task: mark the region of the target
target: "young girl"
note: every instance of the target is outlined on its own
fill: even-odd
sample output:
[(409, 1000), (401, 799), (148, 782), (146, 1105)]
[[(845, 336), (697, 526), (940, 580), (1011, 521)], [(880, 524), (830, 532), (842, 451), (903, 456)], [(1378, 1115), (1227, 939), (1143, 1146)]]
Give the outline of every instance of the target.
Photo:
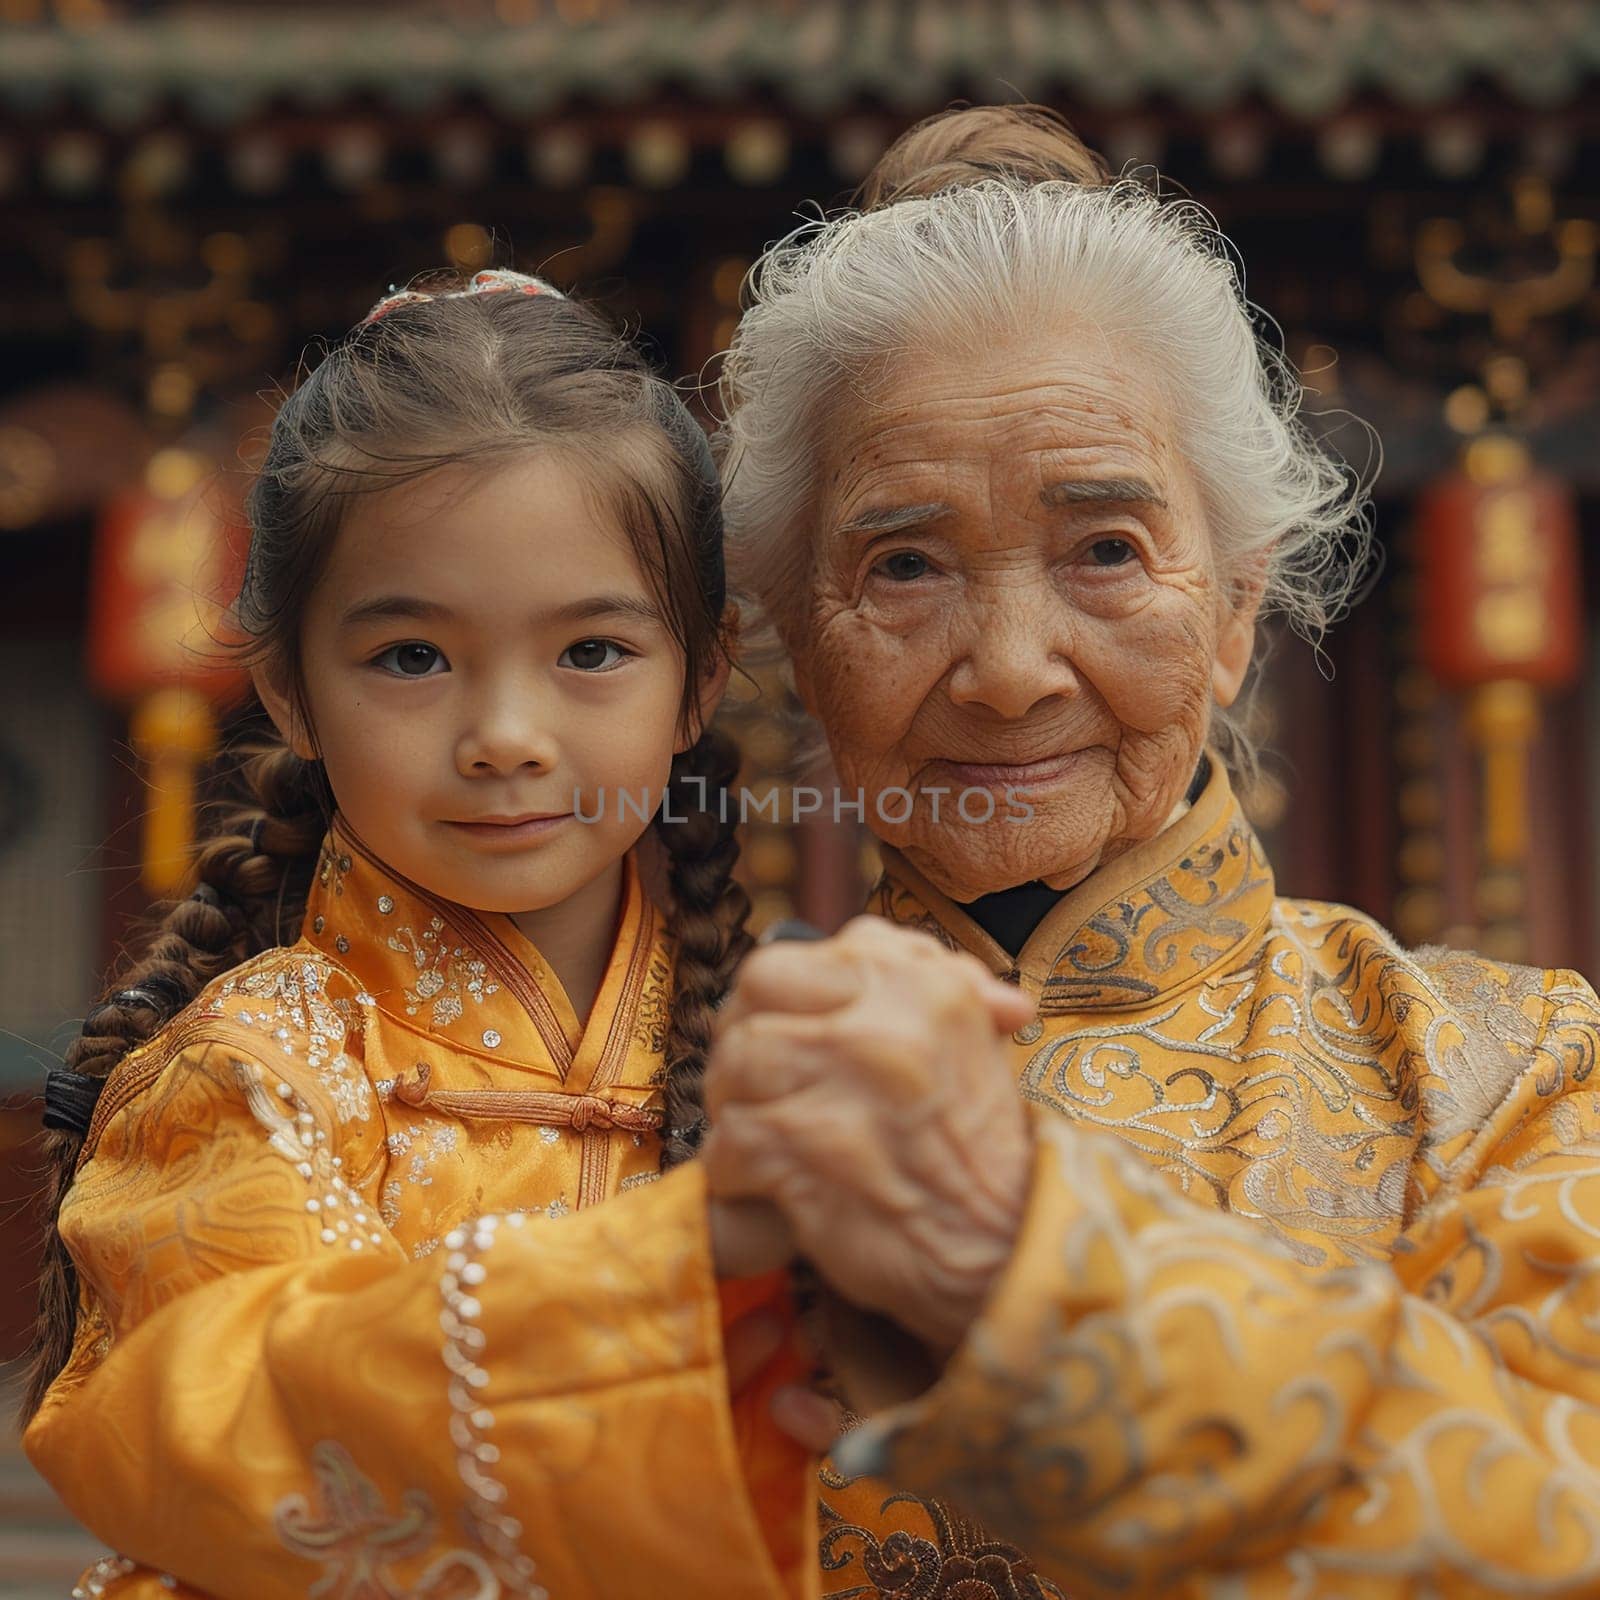
[[(238, 613), (260, 698), (283, 740), (246, 762), (253, 797), (199, 853), (197, 890), (173, 909), (120, 989), (95, 1009), (47, 1094), (59, 1222), (46, 1272), (26, 1450), (78, 1517), (119, 1551), (87, 1576), (81, 1593), (236, 1597), (771, 1596), (816, 1586), (803, 1458), (766, 1422), (764, 1396), (725, 1363), (703, 1185), (692, 1152), (710, 1014), (747, 942), (731, 825), (717, 818), (737, 753), (707, 726), (730, 670), (717, 482), (702, 435), (670, 387), (592, 314), (538, 280), (491, 271), (459, 289), (391, 295), (284, 402), (251, 501), (252, 547)], [(644, 890), (632, 850), (663, 791), (654, 833), (669, 865), (671, 917), (665, 926)]]

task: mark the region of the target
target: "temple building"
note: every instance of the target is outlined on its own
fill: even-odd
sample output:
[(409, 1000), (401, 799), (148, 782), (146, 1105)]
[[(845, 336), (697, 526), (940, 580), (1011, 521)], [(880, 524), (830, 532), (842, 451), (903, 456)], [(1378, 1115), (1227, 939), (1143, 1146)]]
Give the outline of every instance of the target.
[[(1118, 171), (1138, 172), (1211, 211), (1240, 252), (1264, 337), (1308, 377), (1307, 418), (1375, 488), (1382, 563), (1361, 606), (1319, 646), (1278, 638), (1253, 723), (1270, 756), (1245, 796), (1286, 893), (1353, 902), (1412, 943), (1453, 943), (1532, 963), (1600, 972), (1600, 567), (1584, 553), (1600, 512), (1600, 5), (1569, 0), (416, 0), (405, 3), (115, 0), (0, 0), (0, 663), (11, 688), (0, 708), (0, 894), (7, 908), (0, 998), (0, 1363), (20, 1353), (31, 1311), (28, 1152), (45, 1064), (65, 1046), (133, 918), (175, 883), (161, 865), (204, 799), (208, 759), (238, 729), (237, 679), (196, 648), (243, 552), (238, 503), (277, 391), (311, 341), (338, 336), (391, 284), (440, 267), (516, 266), (581, 290), (654, 342), (664, 367), (709, 388), (738, 316), (741, 281), (764, 245), (847, 197), (882, 149), (911, 122), (954, 101), (1038, 101), (1061, 110)], [(860, 903), (875, 866), (865, 834), (823, 816), (752, 823), (743, 864), (760, 924), (795, 915), (834, 927)], [(791, 782), (793, 735), (773, 681), (732, 708), (751, 788)], [(24, 1577), (69, 1576), (46, 1530)]]

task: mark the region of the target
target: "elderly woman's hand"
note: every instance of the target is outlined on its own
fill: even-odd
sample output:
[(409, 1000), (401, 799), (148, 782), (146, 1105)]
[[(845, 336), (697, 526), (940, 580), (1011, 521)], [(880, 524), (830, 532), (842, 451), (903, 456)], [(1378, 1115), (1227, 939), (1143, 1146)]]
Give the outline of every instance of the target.
[(767, 1200), (784, 1215), (796, 1247), (848, 1301), (889, 1315), (942, 1357), (960, 1341), (1009, 1255), (1020, 1220), (1031, 1160), (1031, 1135), (1001, 1040), (1033, 1016), (1032, 1002), (985, 971), (973, 957), (951, 953), (926, 935), (860, 917), (831, 940), (764, 947), (748, 959), (720, 1019), (705, 1083), (712, 1126), (703, 1151), (711, 1191), (720, 1201)]

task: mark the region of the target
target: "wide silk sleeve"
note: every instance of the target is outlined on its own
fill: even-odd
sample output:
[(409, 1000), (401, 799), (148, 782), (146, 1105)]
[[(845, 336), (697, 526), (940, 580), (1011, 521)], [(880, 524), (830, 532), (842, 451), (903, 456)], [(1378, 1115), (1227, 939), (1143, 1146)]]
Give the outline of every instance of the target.
[(126, 1559), (99, 1575), (109, 1596), (197, 1593), (223, 1600), (262, 1600), (324, 1592), (446, 1600), (499, 1595), (782, 1597), (816, 1592), (809, 1465), (763, 1417), (744, 1416), (730, 1403), (702, 1180), (694, 1165), (569, 1216), (480, 1216), (446, 1237), (435, 1254), (412, 1261), (378, 1218), (381, 1140), (361, 1124), (343, 1122), (310, 1073), (266, 1072), (249, 1052), (215, 1040), (186, 1046), (154, 1084), (112, 1117), (63, 1208), (62, 1232), (80, 1273), (83, 1313), (74, 1356), (25, 1434), (26, 1452), (80, 1520)]
[(1594, 1083), (1600, 1011), (1591, 988), (1573, 973), (1547, 974), (1537, 1045), (1385, 1263), (1330, 1270), (1308, 1267), (1266, 1228), (1199, 1206), (1116, 1142), (1040, 1114), (1031, 1199), (1017, 1249), (987, 1307), (933, 1389), (848, 1436), (834, 1456), (838, 1464), (953, 1503), (1023, 1549), (1073, 1596), (1531, 1595), (1573, 1597), (1600, 1594), (1600, 1096)]

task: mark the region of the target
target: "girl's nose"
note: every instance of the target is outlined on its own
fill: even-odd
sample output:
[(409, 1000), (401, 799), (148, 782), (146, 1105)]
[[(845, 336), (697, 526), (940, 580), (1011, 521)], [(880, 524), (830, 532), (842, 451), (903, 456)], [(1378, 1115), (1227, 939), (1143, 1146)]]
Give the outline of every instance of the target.
[(558, 742), (551, 721), (535, 694), (525, 688), (503, 691), (483, 699), (458, 740), (456, 755), (458, 769), (466, 776), (508, 776), (523, 769), (546, 770), (556, 765)]

